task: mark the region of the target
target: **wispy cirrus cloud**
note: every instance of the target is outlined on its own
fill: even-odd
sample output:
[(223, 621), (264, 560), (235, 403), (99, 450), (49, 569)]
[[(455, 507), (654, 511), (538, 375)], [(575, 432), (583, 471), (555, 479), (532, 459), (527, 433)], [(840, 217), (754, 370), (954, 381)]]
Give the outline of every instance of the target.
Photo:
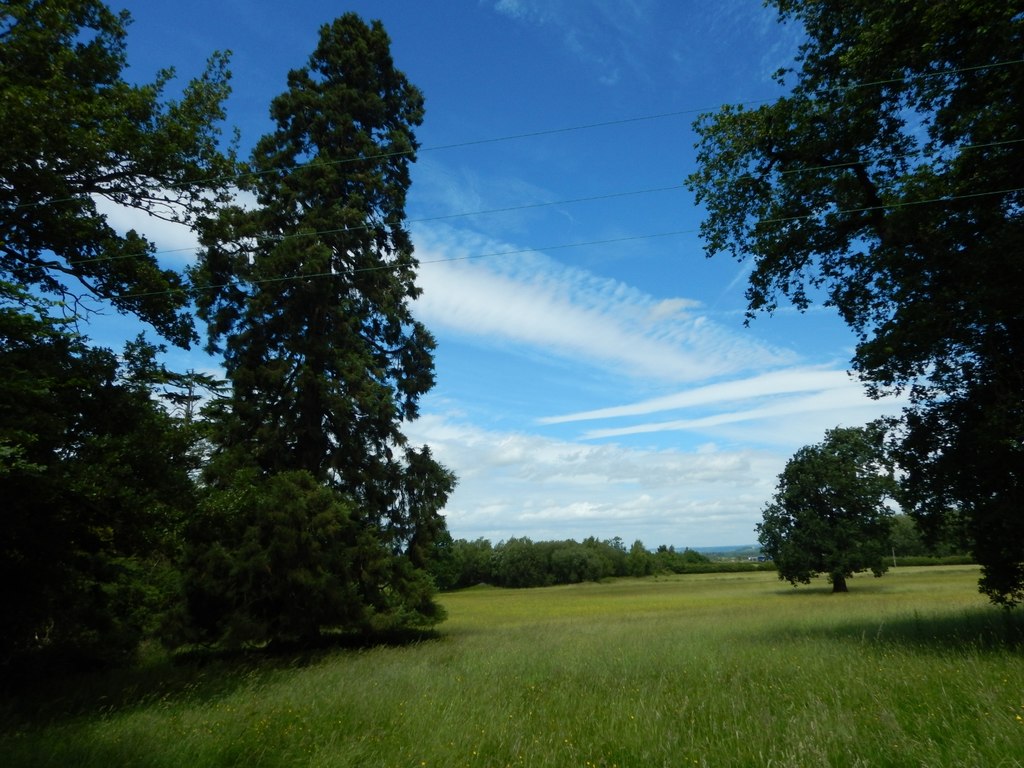
[[(544, 425), (617, 420), (624, 425), (589, 428), (580, 437), (594, 440), (668, 432), (692, 432), (719, 439), (726, 437), (753, 443), (792, 445), (799, 435), (806, 435), (805, 443), (819, 439), (825, 429), (838, 425), (857, 425), (886, 414), (895, 414), (907, 403), (904, 398), (892, 397), (881, 403), (868, 397), (861, 382), (846, 371), (819, 366), (782, 369), (682, 390), (674, 394), (609, 407), (540, 418), (537, 423)], [(636, 417), (678, 411), (678, 418), (637, 422)]]
[(541, 418), (538, 423), (551, 424), (608, 419), (642, 415), (686, 408), (730, 405), (751, 399), (782, 395), (802, 394), (834, 390), (849, 392), (851, 388), (851, 377), (847, 372), (821, 367), (811, 367), (773, 371), (746, 378), (733, 380), (685, 390), (674, 394), (618, 406)]
[(791, 352), (766, 345), (717, 324), (700, 312), (700, 303), (685, 297), (658, 299), (621, 282), (559, 263), (541, 253), (521, 252), (514, 246), (448, 229), (417, 230), (417, 252), (422, 263), (418, 281), (424, 293), (416, 302), (417, 315), (431, 328), (461, 334), (483, 344), (506, 343), (519, 344), (628, 377), (654, 377), (664, 380), (691, 382), (792, 363), (796, 356)]
[[(752, 406), (740, 407), (711, 414), (665, 421), (642, 423), (619, 427), (592, 429), (583, 434), (585, 438), (594, 439), (674, 431), (693, 431), (706, 432), (723, 425), (756, 422), (771, 421), (777, 424), (792, 416), (806, 417), (812, 414), (821, 414), (826, 417), (827, 423), (822, 429), (841, 423), (848, 425), (856, 425), (877, 416), (879, 408), (878, 404), (868, 399), (860, 388), (849, 387), (840, 389), (830, 388), (794, 396), (773, 399)], [(861, 416), (870, 410), (871, 415)], [(788, 435), (784, 442), (791, 442)]]
[(501, 0), (494, 0), (493, 7), (495, 11), (521, 23), (527, 23), (554, 30), (560, 37), (562, 44), (569, 53), (599, 73), (599, 80), (606, 85), (616, 85), (626, 70), (646, 77), (635, 51), (642, 48), (649, 38), (656, 3), (651, 0)]

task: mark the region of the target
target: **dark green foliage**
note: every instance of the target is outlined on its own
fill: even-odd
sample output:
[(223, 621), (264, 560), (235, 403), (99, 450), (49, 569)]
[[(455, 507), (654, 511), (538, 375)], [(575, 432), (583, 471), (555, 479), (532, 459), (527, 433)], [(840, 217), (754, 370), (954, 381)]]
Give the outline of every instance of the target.
[(519, 588), (551, 585), (555, 583), (549, 560), (551, 547), (540, 546), (527, 537), (510, 539), (499, 543), (495, 550), (492, 563), (492, 571), (493, 583), (498, 586)]
[[(629, 575), (648, 575), (654, 572), (654, 567), (635, 574), (632, 564), (635, 554), (627, 551), (619, 538), (604, 541), (589, 537), (583, 541), (568, 540), (535, 542), (528, 538), (514, 538), (492, 545), (487, 539), (446, 541), (439, 548), (439, 552), (429, 569), (440, 589), (452, 589), (473, 586), (483, 583), (504, 587), (519, 588), (570, 584)], [(687, 549), (686, 554), (672, 552), (673, 571), (682, 573), (682, 562), (696, 562), (692, 556), (703, 557)], [(654, 557), (644, 549), (645, 563), (654, 566)]]
[(925, 556), (930, 554), (927, 546), (914, 519), (904, 514), (896, 514), (892, 520), (890, 539), (890, 544), (893, 552), (898, 556), (905, 557)]
[(463, 539), (453, 540), (450, 534), (446, 532), (435, 544), (434, 552), (428, 563), (428, 570), (438, 589), (443, 591), (493, 582), (491, 567), (493, 548), (489, 540), (481, 538), (471, 542)]
[(471, 542), (464, 540), (455, 540), (453, 549), (455, 554), (456, 576), (452, 582), (451, 587), (466, 587), (473, 586), (483, 583), (493, 584), (495, 580), (493, 574), (493, 547), (490, 541), (483, 538), (479, 538)]
[(759, 562), (755, 561), (709, 560), (708, 562), (687, 564), (681, 573), (690, 574), (735, 573), (742, 573), (772, 571), (778, 570), (773, 561)]
[(639, 577), (651, 575), (655, 570), (655, 562), (653, 557), (640, 540), (636, 540), (631, 546), (627, 560), (627, 571), (629, 575)]
[(846, 579), (857, 572), (869, 569), (880, 577), (888, 567), (887, 557), (890, 552), (892, 512), (884, 503), (894, 495), (896, 487), (884, 454), (882, 428), (877, 424), (864, 428), (837, 428), (829, 431), (822, 443), (800, 449), (786, 464), (772, 502), (763, 510), (763, 520), (757, 527), (759, 541), (765, 554), (774, 560), (780, 578), (794, 583), (808, 583), (817, 574), (826, 573), (836, 592), (846, 591)]
[[(324, 628), (349, 629), (435, 622), (441, 618), (425, 569), (446, 528), (440, 512), (456, 480), (425, 448), (409, 447), (401, 426), (418, 415), (418, 399), (433, 386), (433, 338), (411, 314), (410, 303), (418, 294), (411, 237), (404, 228), (404, 205), (417, 144), (412, 129), (422, 121), (423, 97), (392, 64), (389, 39), (381, 26), (348, 14), (321, 28), (319, 42), (306, 67), (288, 73), (288, 90), (271, 103), (275, 130), (258, 141), (241, 185), (256, 194), (256, 208), (228, 207), (202, 225), (204, 249), (196, 274), (198, 311), (209, 326), (209, 350), (222, 352), (231, 392), (212, 410), (214, 454), (204, 476), (211, 492), (205, 503), (207, 529), (194, 531), (188, 579), (192, 620), (204, 635), (226, 643), (306, 637)], [(314, 548), (301, 531), (324, 508), (331, 508), (339, 529)], [(277, 508), (280, 485), (301, 476), (310, 484), (287, 510)], [(263, 565), (278, 562), (277, 539), (297, 542), (287, 562), (260, 572)], [(256, 600), (245, 585), (260, 573)]]
[(778, 74), (791, 88), (788, 96), (754, 110), (731, 106), (697, 121), (699, 170), (688, 181), (708, 213), (701, 229), (710, 255), (724, 251), (754, 262), (747, 293), (751, 316), (789, 300), (802, 309), (818, 298), (835, 308), (860, 337), (853, 363), (873, 394), (905, 390), (912, 398), (895, 451), (905, 474), (903, 502), (926, 530), (939, 526), (950, 509), (962, 516), (983, 572), (981, 588), (994, 602), (1012, 605), (1024, 598), (1024, 397), (1024, 301), (1024, 261), (1019, 257), (1024, 241), (1024, 145), (1020, 141), (1024, 72), (1024, 4), (1021, 0), (877, 1), (773, 0), (784, 20), (801, 24), (807, 32), (794, 69)]
[(175, 383), (154, 361), (157, 350), (140, 339), (125, 350), (122, 363), (110, 350), (92, 348), (75, 330), (99, 301), (108, 301), (120, 312), (133, 314), (176, 344), (187, 345), (196, 338), (181, 275), (159, 266), (152, 243), (136, 232), (119, 235), (108, 223), (97, 199), (135, 208), (157, 218), (188, 223), (217, 204), (234, 162), (218, 148), (222, 101), (228, 95), (226, 59), (215, 55), (202, 77), (186, 84), (177, 101), (163, 98), (173, 72), (161, 72), (149, 86), (124, 82), (127, 13), (114, 14), (100, 0), (7, 0), (0, 9), (0, 122), (5, 127), (0, 149), (0, 498), (0, 577), (5, 585), (0, 659), (6, 665), (32, 656), (71, 661), (112, 661), (127, 656), (173, 600), (178, 584), (172, 563), (182, 521), (193, 501), (191, 435), (154, 401), (152, 388)]
[(632, 545), (623, 563), (624, 571), (632, 576), (641, 577), (661, 573), (688, 573), (712, 563), (709, 558), (691, 549), (687, 548), (678, 553), (673, 545), (659, 545), (656, 551), (652, 553), (644, 545), (642, 541), (637, 540)]
[[(927, 537), (914, 518), (905, 514), (896, 514), (892, 522), (891, 545), (893, 550), (898, 558), (911, 557), (935, 558), (958, 557), (963, 558), (969, 550), (961, 518), (954, 512), (947, 512), (943, 517), (944, 524), (941, 529), (933, 529), (927, 532), (931, 535)], [(968, 556), (968, 562), (975, 562)]]
[(180, 274), (158, 267), (153, 244), (134, 231), (119, 236), (96, 207), (95, 196), (144, 211), (158, 218), (188, 223), (214, 206), (234, 164), (220, 152), (217, 122), (223, 118), (222, 103), (229, 91), (225, 57), (213, 56), (203, 76), (187, 84), (179, 101), (163, 100), (163, 93), (174, 72), (162, 71), (151, 85), (131, 85), (122, 80), (128, 14), (113, 14), (101, 0), (7, 0), (0, 9), (0, 120), (5, 138), (0, 144), (0, 274), (10, 281), (70, 298), (66, 310), (81, 313), (83, 294), (110, 300), (118, 310), (138, 316), (175, 343), (186, 344), (196, 338)]
[(641, 577), (664, 573), (678, 574), (774, 570), (773, 563), (758, 563), (715, 561), (689, 548), (678, 551), (672, 546), (661, 545), (653, 554), (638, 540), (627, 551), (621, 539), (600, 540), (589, 536), (581, 542), (571, 540), (535, 542), (527, 538), (514, 538), (494, 544), (483, 538), (472, 541), (447, 539), (439, 544), (429, 566), (430, 573), (440, 589), (455, 589), (469, 587), (484, 583), (502, 587), (537, 587), (602, 580), (606, 578), (629, 576)]
[[(212, 490), (204, 499), (194, 521), (189, 526), (186, 571), (188, 621), (179, 642), (219, 642), (231, 646), (270, 640), (308, 642), (318, 637), (323, 626), (379, 630), (440, 618), (430, 598), (432, 589), (427, 579), (408, 572), (409, 561), (394, 556), (353, 516), (353, 505), (303, 470), (262, 477), (252, 470), (238, 474), (223, 490)], [(389, 586), (400, 578), (420, 587), (397, 592)]]
[(952, 565), (977, 565), (976, 561), (971, 555), (944, 555), (940, 556), (932, 555), (914, 556), (903, 557), (897, 556), (894, 562), (894, 566), (904, 567), (905, 566), (929, 566)]
[(653, 556), (656, 571), (675, 573), (682, 573), (693, 572), (695, 568), (709, 565), (712, 561), (708, 557), (688, 548), (684, 548), (682, 552), (677, 552), (673, 546), (660, 545)]
[(45, 307), (8, 287), (6, 301), (0, 308), (0, 495), (4, 500), (0, 524), (0, 578), (10, 587), (4, 591), (0, 662), (6, 664), (37, 652), (89, 660), (114, 660), (132, 651), (142, 634), (153, 629), (154, 614), (168, 606), (176, 586), (171, 565), (177, 533), (192, 499), (188, 437), (150, 397), (145, 369), (122, 367), (111, 351), (91, 348), (55, 321), (37, 317)]

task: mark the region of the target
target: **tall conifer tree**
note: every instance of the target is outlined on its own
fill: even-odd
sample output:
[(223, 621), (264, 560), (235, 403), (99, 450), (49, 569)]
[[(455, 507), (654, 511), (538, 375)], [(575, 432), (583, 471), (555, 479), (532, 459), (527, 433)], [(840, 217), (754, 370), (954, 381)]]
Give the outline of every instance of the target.
[[(309, 634), (324, 626), (363, 627), (385, 624), (431, 622), (439, 617), (423, 567), (423, 554), (445, 525), (440, 513), (455, 478), (432, 458), (428, 449), (408, 447), (401, 424), (418, 416), (418, 399), (433, 386), (433, 337), (411, 314), (410, 303), (417, 295), (412, 241), (404, 225), (406, 195), (417, 144), (412, 129), (423, 120), (423, 96), (393, 64), (388, 36), (378, 21), (368, 25), (352, 13), (322, 27), (319, 43), (305, 67), (288, 73), (288, 90), (271, 103), (275, 129), (256, 144), (244, 186), (257, 196), (255, 209), (230, 208), (204, 229), (205, 248), (196, 278), (201, 316), (209, 323), (211, 349), (222, 353), (232, 391), (221, 410), (218, 451), (208, 474), (214, 523), (197, 535), (191, 569), (193, 607), (205, 606), (204, 632), (237, 639)], [(223, 500), (244, 486), (281, 483), (281, 476), (303, 489), (313, 477), (317, 501), (281, 526), (293, 529), (310, 523), (317, 514), (331, 532), (330, 557), (279, 559), (272, 534), (258, 545), (219, 535), (237, 529), (237, 513), (257, 514), (251, 503), (244, 511)], [(316, 619), (300, 632), (277, 625), (272, 605), (283, 589), (303, 595)], [(257, 561), (267, 566), (256, 588), (250, 579), (226, 584), (207, 579), (211, 546), (226, 573), (237, 573)], [(321, 489), (333, 491), (337, 503), (324, 506)], [(336, 596), (322, 602), (324, 590)]]

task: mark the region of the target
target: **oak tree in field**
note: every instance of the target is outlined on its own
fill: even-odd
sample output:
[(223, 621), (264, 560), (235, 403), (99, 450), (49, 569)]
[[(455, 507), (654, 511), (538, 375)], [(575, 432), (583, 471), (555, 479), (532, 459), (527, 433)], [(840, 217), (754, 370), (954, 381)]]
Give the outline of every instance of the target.
[(1019, 0), (906, 0), (772, 0), (784, 22), (799, 24), (806, 33), (794, 68), (777, 74), (790, 93), (772, 103), (750, 109), (732, 105), (697, 120), (699, 169), (688, 181), (707, 212), (701, 229), (709, 255), (723, 252), (754, 261), (747, 291), (750, 316), (775, 310), (786, 299), (802, 309), (815, 300), (834, 307), (859, 336), (853, 364), (874, 396), (902, 390), (911, 396), (897, 448), (905, 476), (905, 503), (924, 528), (939, 526), (950, 509), (963, 516), (982, 570), (981, 588), (995, 602), (1010, 606), (1024, 599), (1024, 350), (1024, 136), (1024, 3)]
[[(243, 185), (256, 196), (254, 208), (229, 207), (203, 228), (204, 249), (195, 277), (200, 314), (209, 326), (211, 350), (222, 353), (231, 391), (219, 409), (216, 453), (205, 477), (209, 488), (203, 524), (195, 529), (189, 563), (189, 598), (196, 630), (208, 640), (303, 639), (325, 628), (362, 629), (401, 624), (429, 624), (441, 617), (425, 569), (427, 555), (446, 530), (440, 511), (454, 485), (454, 476), (434, 460), (428, 448), (409, 446), (401, 426), (418, 415), (418, 399), (433, 386), (433, 337), (411, 314), (410, 302), (418, 295), (412, 241), (404, 225), (405, 200), (417, 144), (413, 130), (423, 119), (423, 96), (392, 63), (389, 38), (381, 26), (348, 14), (325, 26), (307, 65), (288, 74), (288, 89), (271, 103), (275, 129), (256, 144)], [(284, 622), (274, 613), (301, 607), (304, 622)], [(269, 500), (286, 496), (284, 488), (293, 489), (287, 506)]]
[(794, 583), (807, 583), (818, 574), (826, 574), (835, 592), (847, 592), (847, 578), (860, 571), (870, 570), (878, 577), (886, 571), (893, 512), (885, 504), (896, 491), (891, 467), (887, 466), (883, 443), (884, 432), (879, 424), (861, 428), (838, 428), (828, 431), (822, 443), (802, 448), (787, 462), (772, 500), (763, 511), (763, 521), (756, 527), (763, 552), (774, 560), (781, 578)]

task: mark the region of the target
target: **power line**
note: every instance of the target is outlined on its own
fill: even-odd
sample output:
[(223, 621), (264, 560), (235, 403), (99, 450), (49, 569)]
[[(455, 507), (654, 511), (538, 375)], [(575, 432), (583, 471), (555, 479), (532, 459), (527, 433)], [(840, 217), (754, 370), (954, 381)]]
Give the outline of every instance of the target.
[(686, 189), (685, 185), (680, 184), (639, 190), (617, 192), (553, 201), (524, 204), (513, 206), (434, 216), (409, 220), (409, 223), (423, 223), (458, 218), (519, 211), (559, 205), (563, 205), (612, 199)]
[[(411, 219), (407, 219), (405, 223), (410, 224), (426, 223), (453, 219), (512, 212), (564, 205), (613, 199), (686, 189), (684, 184), (601, 194), (582, 197), (517, 205), (498, 208), (476, 210)], [(361, 225), (361, 226), (304, 232), (276, 237), (277, 241), (345, 232), (356, 232), (371, 229), (371, 225)], [(174, 249), (174, 251), (158, 251), (153, 255), (187, 250), (191, 249)]]
[[(415, 224), (535, 209), (658, 193), (686, 189), (686, 184), (606, 193), (595, 195), (551, 201), (547, 201), (433, 216), (408, 219), (404, 223)], [(309, 231), (274, 237), (277, 242), (298, 238), (335, 234), (342, 232), (356, 232), (370, 229), (371, 225), (360, 225), (352, 227)], [(782, 170), (779, 175), (787, 175), (856, 166), (864, 161), (857, 160)], [(149, 255), (149, 251), (130, 254), (67, 261), (69, 266), (87, 263), (93, 264), (108, 261), (115, 261)], [(1022, 143), (1024, 139), (1011, 139), (1007, 140), (958, 146), (959, 151), (980, 149)], [(156, 256), (195, 251), (193, 247), (155, 250), (152, 255)], [(906, 158), (925, 154), (924, 149), (897, 156)], [(757, 178), (752, 175), (745, 175), (739, 178)]]
[[(528, 247), (421, 261), (417, 262), (419, 266), (552, 251), (664, 238), (697, 233), (699, 229), (691, 228), (657, 233), (651, 233), (538, 247)], [(833, 214), (846, 214), (877, 210), (897, 209), (919, 205), (952, 202), (957, 200), (1024, 192), (1024, 187), (1013, 188), (939, 197), (927, 199), (845, 209), (829, 212)], [(253, 286), (278, 282), (299, 281), (394, 269), (392, 264), (352, 269), (346, 273), (329, 271), (290, 276), (282, 276), (246, 281), (247, 285)], [(185, 293), (191, 290), (214, 290), (227, 287), (233, 283), (219, 283), (123, 295), (120, 299), (131, 299)], [(817, 213), (791, 217), (779, 217), (761, 220), (754, 225), (814, 219), (822, 214)]]
[[(195, 184), (211, 184), (228, 182), (285, 171), (289, 172), (306, 168), (318, 168), (379, 160), (420, 153), (441, 151), (478, 146), (608, 127), (646, 122), (712, 111), (722, 106), (691, 108), (668, 112), (630, 117), (520, 133), (423, 147), (413, 150), (400, 150), (337, 160), (312, 160), (291, 165), (281, 165), (257, 171), (245, 171), (235, 174), (221, 175), (198, 180)], [(80, 197), (66, 197), (41, 202), (23, 203), (15, 206), (14, 210), (52, 205), (60, 203), (78, 201)], [(764, 103), (771, 99), (739, 101), (743, 106)]]
[[(564, 205), (598, 201), (665, 192), (686, 189), (684, 184), (666, 186), (616, 192), (551, 201), (536, 202), (504, 207), (462, 212), (410, 219), (405, 220), (405, 224), (415, 224), (512, 212)], [(358, 226), (299, 232), (293, 234), (274, 236), (274, 241), (283, 241), (297, 238), (310, 237), (347, 232), (357, 232), (371, 229), (372, 225), (358, 225)], [(91, 264), (109, 261), (115, 261), (149, 255), (149, 251), (136, 253), (67, 261), (69, 266), (87, 263)], [(184, 248), (164, 249), (151, 252), (155, 256), (194, 251), (193, 246)]]
[[(324, 161), (313, 160), (288, 166), (282, 165), (259, 171), (245, 171), (240, 173), (210, 177), (196, 182), (202, 184), (224, 183), (284, 171), (292, 171), (304, 168), (329, 167), (339, 165), (385, 159), (427, 152), (433, 152), (506, 142), (671, 118), (718, 111), (725, 105), (720, 104), (712, 107), (692, 108), (581, 124), (492, 137), (375, 154), (362, 157)], [(975, 71), (1024, 64), (1023, 58), (971, 66), (839, 86), (828, 90), (840, 92), (953, 75)], [(75, 201), (77, 197), (68, 197), (43, 202), (25, 203), (15, 206), (15, 210), (32, 207)], [(775, 100), (765, 98), (739, 101), (730, 105), (742, 107), (765, 103)]]
[[(417, 261), (417, 266), (534, 253), (662, 238), (694, 233), (699, 230), (692, 228), (658, 233), (653, 233), (535, 247), (527, 247), (438, 259)], [(308, 273), (297, 275), (272, 277), (246, 281), (248, 285), (258, 285), (282, 282), (311, 280), (317, 278), (333, 277), (389, 270), (394, 269), (394, 264), (360, 267), (346, 272), (328, 271)], [(204, 285), (127, 294), (118, 298), (130, 299), (186, 293), (190, 290), (213, 290), (227, 287), (233, 283), (212, 283)]]
[[(878, 162), (878, 159), (865, 161), (861, 160), (849, 161), (790, 169), (778, 172), (780, 176), (823, 170), (828, 170)], [(1024, 142), (1024, 139), (1008, 139), (999, 141), (974, 144), (966, 144), (951, 148), (959, 151), (980, 149), (1003, 146)], [(927, 156), (928, 152), (923, 148), (913, 151), (889, 156), (885, 159), (906, 158), (918, 156)], [(753, 178), (751, 175), (746, 177)]]
[[(706, 109), (687, 109), (500, 136), (420, 148), (421, 153), (490, 144), (663, 119), (701, 112)], [(407, 220), (411, 224), (501, 213), (671, 191), (683, 189), (686, 185), (673, 185), (647, 189), (608, 193), (581, 197), (441, 215)], [(1024, 59), (1020, 59), (850, 85), (836, 90), (846, 90), (912, 81), (916, 79), (939, 77), (991, 68), (1024, 64)], [(363, 158), (321, 162), (317, 161), (294, 165), (291, 169), (320, 165), (332, 165), (391, 157), (409, 152), (392, 152)], [(783, 170), (782, 175), (833, 169), (857, 165), (860, 160)], [(545, 248), (523, 249), (497, 254), (485, 254), (467, 258), (482, 258), (486, 256), (575, 247), (617, 241), (611, 240), (552, 246)], [(132, 254), (67, 261), (69, 266), (87, 263), (96, 263), (149, 255), (149, 251)], [(346, 230), (338, 228), (278, 236), (277, 240), (333, 234)], [(1002, 141), (956, 147), (960, 151), (1015, 144), (1024, 139), (1009, 139)], [(879, 207), (919, 204), (999, 193), (979, 193), (979, 195), (967, 195)], [(193, 248), (155, 250), (151, 255), (163, 255), (194, 250)], [(216, 177), (216, 181), (236, 180), (252, 174), (243, 173), (232, 176)], [(671, 233), (630, 237), (625, 240), (681, 234), (683, 230)], [(790, 217), (785, 219), (765, 220), (761, 223), (799, 220), (806, 217)], [(742, 101), (740, 105), (764, 103), (769, 99)], [(63, 202), (57, 199), (48, 203), (23, 204), (15, 208)], [(868, 207), (837, 212), (844, 213), (873, 210)], [(369, 226), (348, 227), (347, 231), (359, 231)], [(903, 156), (925, 154), (923, 149)], [(267, 173), (290, 168), (282, 167), (261, 172)]]
[[(288, 167), (272, 168), (261, 171), (245, 172), (234, 176), (214, 177), (211, 181), (237, 180), (249, 176), (259, 176), (283, 170), (295, 170), (306, 167), (323, 167), (381, 159), (425, 152), (449, 150), (568, 133), (712, 112), (720, 110), (724, 105), (720, 104), (712, 107), (690, 108), (660, 113), (587, 123), (579, 125), (539, 130), (495, 137), (422, 147), (417, 150), (405, 150), (382, 153), (360, 158), (348, 158), (330, 161), (313, 160)], [(906, 76), (835, 87), (831, 90), (841, 92), (930, 78), (941, 77), (986, 69), (1023, 64), (1024, 59), (1018, 59)], [(765, 103), (775, 100), (764, 98), (736, 102), (733, 106), (748, 106)]]
[(759, 220), (754, 226), (766, 224), (781, 223), (813, 219), (825, 213), (836, 215), (866, 212), (876, 210), (898, 209), (902, 208), (967, 199), (975, 199), (984, 197), (1024, 192), (1024, 187), (1012, 188), (992, 191), (943, 196), (921, 200), (915, 200), (837, 210), (799, 216), (783, 217), (777, 217)]

